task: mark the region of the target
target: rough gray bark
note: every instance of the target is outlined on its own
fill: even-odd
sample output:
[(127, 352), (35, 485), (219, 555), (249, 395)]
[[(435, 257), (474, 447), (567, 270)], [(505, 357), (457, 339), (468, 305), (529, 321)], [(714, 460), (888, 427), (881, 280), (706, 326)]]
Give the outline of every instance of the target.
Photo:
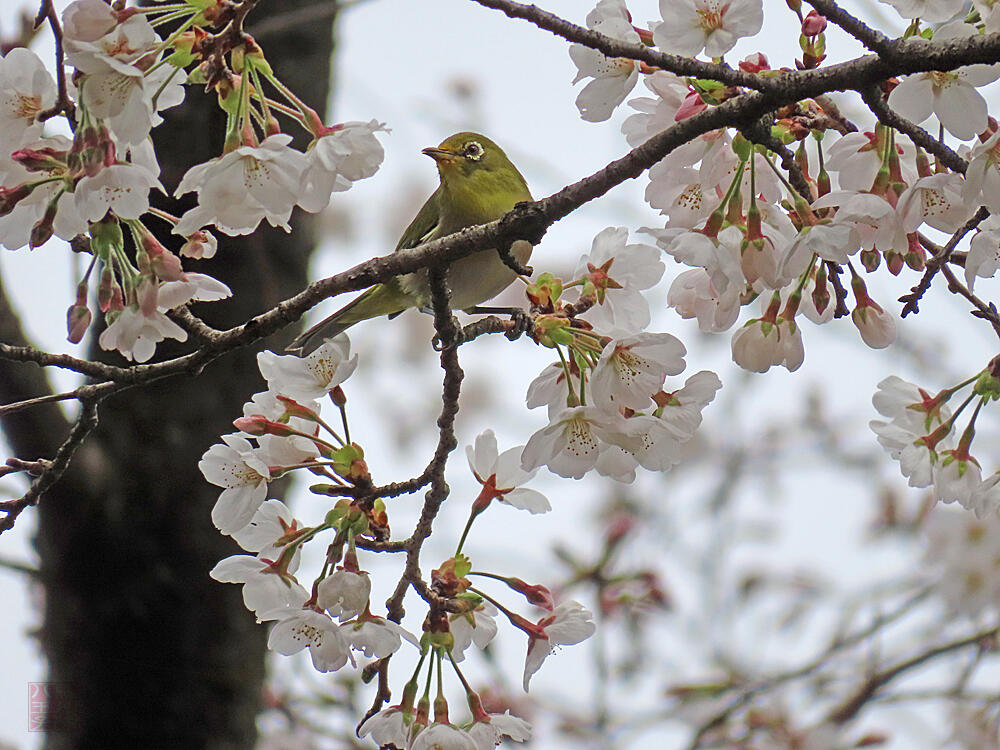
[[(207, 573), (218, 560), (237, 551), (236, 545), (215, 531), (208, 516), (219, 490), (207, 484), (196, 468), (200, 455), (230, 427), (247, 395), (263, 388), (251, 349), (241, 349), (210, 366), (196, 378), (168, 380), (121, 394), (102, 404), (99, 426), (60, 482), (39, 503), (37, 545), (45, 603), (41, 638), (56, 699), (46, 745), (49, 750), (68, 748), (156, 747), (244, 750), (253, 746), (264, 671), (264, 630), (243, 606), (240, 587), (211, 581)], [(221, 237), (217, 260), (185, 265), (214, 275), (232, 288), (235, 297), (196, 309), (213, 326), (228, 328), (303, 288), (315, 230), (311, 217), (298, 217), (291, 235), (265, 228), (248, 238)], [(267, 19), (272, 30), (258, 39), (279, 76), (318, 111), (326, 110), (335, 13), (327, 12), (299, 25), (275, 24), (276, 18), (318, 4), (313, 0), (285, 0), (281, 3), (261, 3), (249, 19), (249, 28)], [(223, 121), (212, 97), (191, 89), (184, 107), (166, 113), (168, 121), (156, 131), (164, 185), (173, 189), (186, 167), (220, 154)], [(10, 415), (2, 424), (15, 456), (50, 457), (68, 428), (54, 404)], [(0, 374), (0, 396), (6, 402), (47, 392), (44, 374), (34, 365), (3, 362)], [(17, 341), (16, 318), (6, 313), (0, 323), (5, 341)], [(121, 363), (94, 346), (91, 356)], [(165, 207), (176, 212), (179, 204), (166, 200)], [(164, 347), (163, 356), (181, 351)]]

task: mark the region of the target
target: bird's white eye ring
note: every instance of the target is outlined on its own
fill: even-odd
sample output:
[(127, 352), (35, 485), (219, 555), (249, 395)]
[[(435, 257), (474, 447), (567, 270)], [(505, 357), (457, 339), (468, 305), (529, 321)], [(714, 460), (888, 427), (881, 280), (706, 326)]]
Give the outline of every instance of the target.
[(468, 159), (475, 161), (481, 159), (484, 153), (484, 150), (480, 143), (471, 140), (464, 148), (462, 154)]

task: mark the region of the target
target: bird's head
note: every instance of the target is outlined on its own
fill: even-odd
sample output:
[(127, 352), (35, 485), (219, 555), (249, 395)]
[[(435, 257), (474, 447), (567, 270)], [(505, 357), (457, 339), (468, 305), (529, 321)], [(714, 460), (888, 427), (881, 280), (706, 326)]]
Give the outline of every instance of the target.
[(458, 180), (487, 172), (508, 172), (515, 169), (501, 148), (488, 138), (480, 134), (472, 132), (463, 132), (451, 136), (443, 141), (439, 146), (426, 148), (421, 151), (436, 161), (442, 181)]

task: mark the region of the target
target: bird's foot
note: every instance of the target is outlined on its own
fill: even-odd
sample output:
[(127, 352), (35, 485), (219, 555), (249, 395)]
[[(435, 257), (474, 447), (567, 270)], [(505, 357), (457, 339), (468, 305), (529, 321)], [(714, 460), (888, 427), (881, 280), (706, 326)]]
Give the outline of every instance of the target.
[(513, 327), (504, 334), (507, 339), (513, 341), (525, 334), (530, 334), (534, 328), (534, 321), (530, 314), (520, 308), (513, 308), (510, 312)]
[(432, 346), (435, 351), (444, 351), (444, 350), (457, 347), (463, 343), (465, 339), (462, 326), (459, 320), (453, 315), (451, 321), (450, 341), (444, 342), (440, 333), (435, 333), (432, 339)]
[(531, 276), (533, 273), (533, 268), (519, 262), (513, 255), (511, 251), (511, 245), (504, 248), (498, 248), (497, 251), (500, 258), (503, 263), (517, 274), (523, 276)]

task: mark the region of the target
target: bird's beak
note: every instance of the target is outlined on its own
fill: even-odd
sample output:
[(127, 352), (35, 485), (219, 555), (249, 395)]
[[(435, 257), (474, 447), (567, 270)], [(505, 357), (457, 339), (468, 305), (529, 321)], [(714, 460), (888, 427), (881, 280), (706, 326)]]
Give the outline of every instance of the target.
[(439, 164), (450, 163), (454, 161), (457, 155), (453, 152), (439, 147), (430, 147), (422, 149), (422, 153), (431, 157)]

